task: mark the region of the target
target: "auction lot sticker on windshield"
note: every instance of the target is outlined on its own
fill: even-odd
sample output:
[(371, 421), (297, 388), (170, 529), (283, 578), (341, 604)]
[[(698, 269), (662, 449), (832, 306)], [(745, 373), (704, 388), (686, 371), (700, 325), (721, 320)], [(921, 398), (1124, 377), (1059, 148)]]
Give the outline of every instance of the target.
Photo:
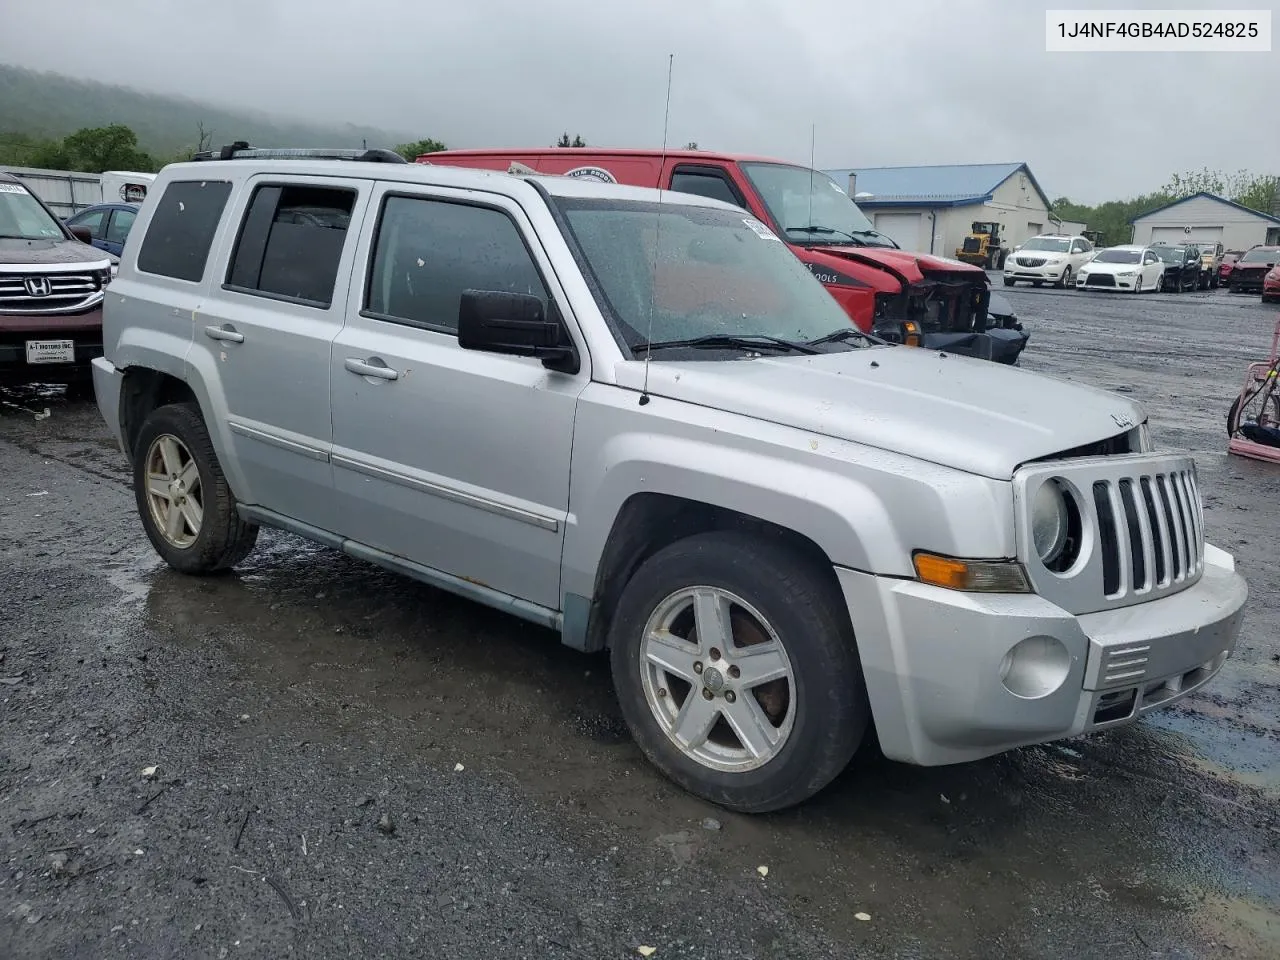
[(1150, 9), (1128, 10), (1046, 10), (1046, 52), (1271, 52), (1272, 11), (1268, 10), (1164, 10)]
[(765, 224), (753, 218), (744, 218), (743, 222), (754, 232), (763, 239), (781, 242), (780, 238), (773, 233)]
[(0, 182), (0, 193), (19, 194), (25, 194), (28, 192), (24, 186), (14, 183)]

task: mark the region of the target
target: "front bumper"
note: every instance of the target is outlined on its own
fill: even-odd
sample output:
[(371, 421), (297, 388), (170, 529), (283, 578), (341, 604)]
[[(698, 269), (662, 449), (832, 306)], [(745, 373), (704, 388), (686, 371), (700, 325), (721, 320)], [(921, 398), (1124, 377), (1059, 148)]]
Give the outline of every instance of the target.
[(1021, 746), (1060, 739), (1128, 723), (1195, 690), (1216, 675), (1235, 646), (1248, 588), (1227, 554), (1206, 545), (1205, 573), (1195, 585), (1179, 593), (1123, 608), (1075, 617), (1039, 596), (959, 593), (907, 580), (879, 577), (842, 568), (836, 571), (850, 611), (881, 748), (890, 759), (923, 765), (941, 765), (975, 760)]
[(1129, 277), (1122, 277), (1115, 274), (1103, 273), (1101, 274), (1088, 274), (1077, 276), (1075, 284), (1078, 289), (1121, 290), (1132, 291), (1140, 281), (1140, 274)]
[[(89, 362), (103, 354), (102, 309), (98, 306), (82, 313), (37, 315), (27, 314), (0, 314), (0, 384), (51, 383), (69, 383), (88, 378)], [(49, 341), (70, 339), (74, 344), (74, 360), (67, 362), (28, 364), (26, 349), (27, 341)]]
[(1070, 265), (1066, 263), (1036, 267), (1029, 267), (1018, 265), (1011, 260), (1006, 262), (1003, 275), (1006, 280), (1029, 281), (1059, 282)]

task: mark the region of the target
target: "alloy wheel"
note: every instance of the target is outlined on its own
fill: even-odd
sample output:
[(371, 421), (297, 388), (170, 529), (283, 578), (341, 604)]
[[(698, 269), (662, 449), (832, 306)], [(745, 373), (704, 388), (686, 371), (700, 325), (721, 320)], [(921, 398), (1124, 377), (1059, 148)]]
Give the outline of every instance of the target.
[(727, 590), (709, 586), (690, 586), (672, 593), (655, 608), (647, 623), (640, 647), (641, 673), (646, 702), (664, 733), (685, 755), (704, 766), (718, 771), (740, 773), (763, 766), (782, 752), (793, 729), (796, 715), (796, 689), (793, 668), (783, 643), (761, 614), (743, 599)]
[(199, 536), (204, 517), (203, 491), (198, 467), (188, 448), (176, 437), (170, 434), (160, 434), (151, 444), (146, 455), (146, 485), (147, 500), (156, 528), (168, 543), (179, 548), (189, 548)]

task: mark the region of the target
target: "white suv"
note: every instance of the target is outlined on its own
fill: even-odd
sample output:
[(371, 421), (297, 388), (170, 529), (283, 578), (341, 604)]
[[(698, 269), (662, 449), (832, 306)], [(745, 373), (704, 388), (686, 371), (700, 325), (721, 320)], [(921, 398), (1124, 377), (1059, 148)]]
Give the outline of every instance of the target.
[(1091, 260), (1095, 253), (1093, 245), (1084, 237), (1061, 234), (1044, 234), (1031, 238), (1019, 247), (1005, 262), (1003, 282), (1005, 286), (1012, 286), (1019, 281), (1031, 282), (1034, 286), (1040, 286), (1045, 282), (1052, 282), (1055, 286), (1070, 288), (1080, 268)]

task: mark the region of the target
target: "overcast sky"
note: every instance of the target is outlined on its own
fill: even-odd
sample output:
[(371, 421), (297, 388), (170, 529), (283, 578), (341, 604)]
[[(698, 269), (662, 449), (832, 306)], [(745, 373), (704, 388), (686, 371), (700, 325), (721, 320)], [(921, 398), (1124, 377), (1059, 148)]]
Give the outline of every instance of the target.
[(40, 0), (6, 5), (0, 37), (0, 61), (298, 118), (360, 122), (446, 141), (451, 146), (542, 146), (566, 130), (600, 146), (661, 146), (668, 53), (675, 53), (669, 140), (673, 146), (696, 140), (703, 148), (756, 153), (807, 162), (814, 123), (818, 168), (941, 163), (1026, 161), (1048, 194), (1093, 202), (1155, 190), (1174, 172), (1203, 167), (1280, 173), (1280, 54), (1046, 54), (1044, 8), (1187, 8), (1225, 6), (1270, 9), (1279, 25), (1276, 0), (1141, 3), (909, 0), (888, 3), (846, 0), (551, 0), (124, 0)]

